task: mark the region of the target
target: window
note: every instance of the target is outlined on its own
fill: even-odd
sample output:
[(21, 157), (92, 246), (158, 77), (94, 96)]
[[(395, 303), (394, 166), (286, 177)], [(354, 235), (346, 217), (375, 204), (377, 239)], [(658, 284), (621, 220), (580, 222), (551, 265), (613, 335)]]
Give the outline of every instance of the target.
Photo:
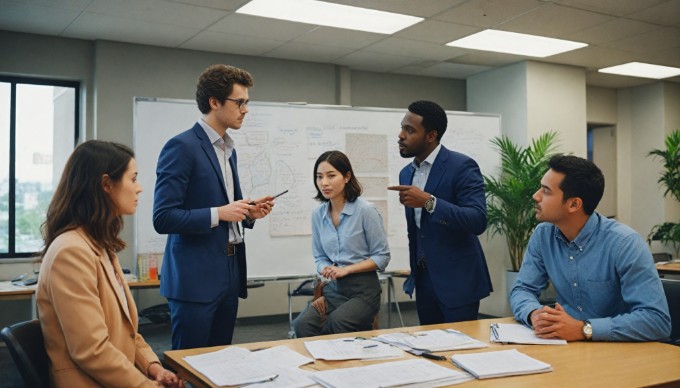
[(0, 76), (0, 258), (32, 257), (42, 246), (40, 227), (44, 220), (46, 211), (66, 161), (73, 149), (79, 136), (78, 122), (79, 110), (78, 98), (79, 82), (11, 77)]

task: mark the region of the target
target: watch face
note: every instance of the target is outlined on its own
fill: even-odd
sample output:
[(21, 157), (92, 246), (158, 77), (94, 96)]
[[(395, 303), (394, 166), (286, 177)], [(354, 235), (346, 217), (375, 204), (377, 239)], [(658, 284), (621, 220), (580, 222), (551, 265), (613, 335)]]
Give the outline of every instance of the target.
[(431, 198), (427, 200), (424, 207), (426, 211), (431, 212), (432, 212), (434, 205), (434, 199)]

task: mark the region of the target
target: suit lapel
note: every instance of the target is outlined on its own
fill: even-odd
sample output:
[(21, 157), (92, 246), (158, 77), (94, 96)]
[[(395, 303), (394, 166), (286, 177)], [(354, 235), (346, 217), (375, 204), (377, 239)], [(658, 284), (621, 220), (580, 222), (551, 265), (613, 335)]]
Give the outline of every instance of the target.
[(431, 168), (424, 190), (425, 192), (433, 194), (438, 187), (440, 182), (446, 171), (446, 161), (449, 156), (448, 150), (442, 145), (438, 154)]
[(213, 145), (210, 140), (205, 133), (204, 129), (197, 122), (193, 128), (195, 133), (201, 142), (201, 146), (212, 167), (214, 171), (225, 196), (228, 198), (225, 183), (225, 178), (219, 162)]

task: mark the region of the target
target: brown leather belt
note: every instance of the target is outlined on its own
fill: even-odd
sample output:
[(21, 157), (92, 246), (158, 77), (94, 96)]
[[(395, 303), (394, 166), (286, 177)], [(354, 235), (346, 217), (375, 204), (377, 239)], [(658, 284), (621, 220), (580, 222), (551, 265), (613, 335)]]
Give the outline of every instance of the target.
[(238, 244), (230, 243), (228, 243), (227, 248), (227, 255), (230, 256), (235, 256), (237, 251), (237, 248)]

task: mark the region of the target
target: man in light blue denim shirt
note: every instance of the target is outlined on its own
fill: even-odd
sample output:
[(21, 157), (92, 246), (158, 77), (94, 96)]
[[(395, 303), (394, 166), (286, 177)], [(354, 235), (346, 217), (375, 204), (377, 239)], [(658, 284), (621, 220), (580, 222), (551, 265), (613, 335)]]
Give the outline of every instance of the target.
[[(569, 341), (584, 340), (607, 341), (654, 341), (667, 339), (671, 331), (671, 322), (666, 299), (651, 254), (642, 238), (631, 228), (594, 212), (604, 192), (604, 177), (597, 166), (582, 158), (566, 155), (557, 155), (549, 160), (549, 170), (541, 180), (541, 187), (533, 196), (536, 206), (536, 218), (543, 222), (535, 230), (529, 242), (522, 266), (510, 295), (510, 304), (516, 319), (533, 328), (538, 337), (563, 339)], [(557, 292), (557, 303), (554, 308), (540, 305), (537, 295), (551, 281)]]

